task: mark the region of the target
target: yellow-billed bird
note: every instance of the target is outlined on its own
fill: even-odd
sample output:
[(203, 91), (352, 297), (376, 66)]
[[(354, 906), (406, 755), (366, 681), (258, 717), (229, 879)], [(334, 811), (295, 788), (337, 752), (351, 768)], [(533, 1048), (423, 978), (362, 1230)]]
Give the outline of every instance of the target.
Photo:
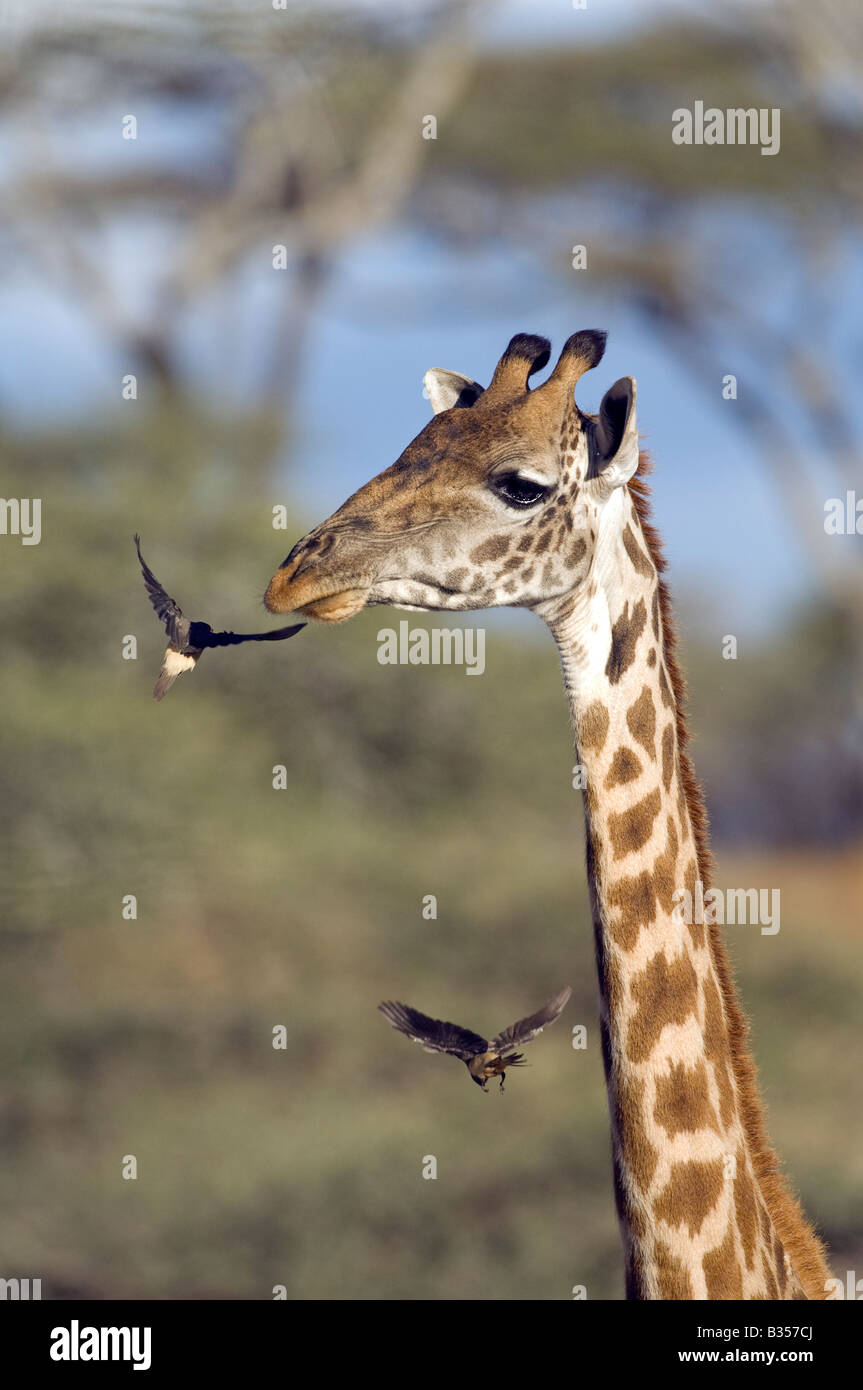
[(421, 1044), (425, 1051), (451, 1054), (464, 1062), (474, 1082), (486, 1092), (488, 1079), (500, 1076), (500, 1092), (504, 1090), (505, 1071), (508, 1067), (524, 1065), (524, 1057), (515, 1049), (528, 1043), (558, 1018), (572, 994), (570, 987), (565, 987), (538, 1011), (506, 1028), (490, 1040), (452, 1023), (434, 1019), (407, 1005), (391, 1001), (381, 1002), (378, 1007), (394, 1028)]

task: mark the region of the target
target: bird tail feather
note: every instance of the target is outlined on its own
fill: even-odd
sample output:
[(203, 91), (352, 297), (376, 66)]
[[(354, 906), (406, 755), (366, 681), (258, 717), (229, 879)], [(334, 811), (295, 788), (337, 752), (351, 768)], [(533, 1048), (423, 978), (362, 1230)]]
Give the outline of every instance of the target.
[(169, 672), (164, 666), (160, 672), (159, 676), (153, 690), (153, 697), (156, 702), (161, 701), (171, 688), (180, 673), (179, 671)]
[(186, 671), (193, 670), (196, 664), (196, 656), (191, 654), (178, 651), (169, 646), (165, 654), (161, 670), (152, 695), (157, 702), (163, 699), (179, 675)]

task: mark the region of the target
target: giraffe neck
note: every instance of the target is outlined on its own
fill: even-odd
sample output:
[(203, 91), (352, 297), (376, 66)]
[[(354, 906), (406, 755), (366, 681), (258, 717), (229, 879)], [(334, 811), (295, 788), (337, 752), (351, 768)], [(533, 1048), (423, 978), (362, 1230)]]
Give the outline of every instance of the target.
[[(782, 1240), (806, 1235), (820, 1259), (820, 1248), (779, 1180), (763, 1131), (745, 1033), (721, 943), (708, 926), (680, 921), (678, 889), (708, 888), (709, 863), (698, 810), (687, 788), (688, 763), (683, 750), (657, 570), (630, 493), (622, 488), (600, 513), (594, 565), (579, 591), (540, 609), (557, 642), (570, 703), (579, 762), (584, 772), (588, 871), (601, 996), (601, 1032), (611, 1118), (616, 1197), (626, 1256), (628, 1297), (694, 1299), (806, 1297)], [(812, 1276), (819, 1297), (827, 1273), (822, 1261)]]

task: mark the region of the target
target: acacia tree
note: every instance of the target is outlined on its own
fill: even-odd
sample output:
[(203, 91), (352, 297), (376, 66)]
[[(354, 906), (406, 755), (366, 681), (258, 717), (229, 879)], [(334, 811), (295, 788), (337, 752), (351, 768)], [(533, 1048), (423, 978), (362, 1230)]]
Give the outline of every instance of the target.
[[(301, 4), (284, 11), (209, 5), (190, 17), (181, 6), (117, 12), (109, 23), (84, 5), (71, 20), (35, 19), (11, 34), (0, 60), (0, 119), (24, 152), (9, 175), (1, 222), (8, 277), (25, 261), (71, 296), (161, 391), (164, 408), (190, 388), (179, 344), (191, 310), (215, 294), (227, 305), (226, 321), (239, 320), (248, 268), (271, 263), (274, 246), (285, 246), (285, 272), (273, 276), (272, 312), (255, 330), (270, 337), (255, 401), (267, 425), (255, 457), (267, 471), (291, 414), (292, 393), (320, 294), (333, 268), (360, 238), (395, 223), (415, 226), (450, 246), (509, 246), (543, 271), (570, 277), (573, 240), (589, 248), (588, 284), (627, 302), (713, 400), (732, 351), (740, 388), (735, 418), (754, 443), (817, 586), (848, 624), (863, 693), (863, 565), (859, 546), (831, 544), (824, 531), (824, 500), (858, 485), (863, 472), (847, 362), (853, 349), (840, 325), (846, 278), (858, 266), (861, 211), (861, 108), (854, 83), (863, 51), (863, 24), (853, 0), (817, 4), (796, 0), (727, 9), (722, 22), (680, 22), (584, 49), (576, 40), (553, 49), (497, 49), (484, 43), (490, 21), (480, 5), (429, 1), (405, 17), (347, 10), (334, 19)], [(781, 153), (771, 159), (734, 148), (680, 148), (670, 138), (670, 112), (697, 96), (708, 105), (781, 109)], [(166, 238), (142, 305), (133, 311), (107, 268), (104, 237), (126, 217), (143, 213), (161, 226)], [(103, 142), (117, 135), (110, 159), (60, 161), (57, 127), (70, 122)], [(106, 107), (107, 93), (145, 113), (137, 146), (121, 141), (118, 109)], [(198, 133), (182, 158), (152, 132), (179, 116)], [(779, 242), (782, 284), (769, 278)], [(422, 139), (427, 115), (434, 114), (436, 140)], [(418, 291), (417, 313), (432, 309)]]

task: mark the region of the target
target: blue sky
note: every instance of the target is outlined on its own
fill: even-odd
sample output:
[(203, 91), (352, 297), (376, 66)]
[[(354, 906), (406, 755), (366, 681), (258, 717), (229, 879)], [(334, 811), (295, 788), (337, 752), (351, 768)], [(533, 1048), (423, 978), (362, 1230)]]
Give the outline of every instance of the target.
[[(537, 279), (533, 296), (527, 266), (520, 276), (510, 257), (487, 253), (472, 254), (468, 270), (462, 259), (411, 234), (395, 232), (352, 248), (323, 296), (302, 369), (293, 452), (280, 469), (287, 490), (312, 520), (330, 512), (369, 477), (393, 461), (430, 416), (421, 381), (428, 366), (452, 367), (486, 382), (510, 336), (517, 331), (543, 332), (557, 348), (576, 328), (599, 327), (609, 330), (607, 353), (600, 367), (584, 377), (577, 396), (584, 409), (595, 410), (604, 391), (618, 376), (632, 374), (638, 379), (640, 428), (654, 459), (655, 514), (664, 535), (676, 585), (707, 597), (723, 632), (756, 632), (774, 619), (781, 608), (806, 592), (807, 576), (796, 539), (788, 531), (782, 509), (774, 505), (766, 475), (746, 436), (735, 424), (733, 403), (697, 390), (677, 360), (668, 356), (622, 302)], [(0, 289), (4, 339), (16, 347), (0, 359), (0, 395), (7, 413), (21, 426), (64, 418), (86, 420), (117, 409), (119, 378), (130, 366), (115, 356), (76, 305), (35, 280)], [(247, 288), (192, 315), (183, 351), (199, 392), (212, 400), (243, 399), (255, 382), (262, 326), (272, 316), (271, 271), (250, 278)], [(138, 240), (118, 239), (134, 262), (157, 253), (156, 230), (138, 227)]]

